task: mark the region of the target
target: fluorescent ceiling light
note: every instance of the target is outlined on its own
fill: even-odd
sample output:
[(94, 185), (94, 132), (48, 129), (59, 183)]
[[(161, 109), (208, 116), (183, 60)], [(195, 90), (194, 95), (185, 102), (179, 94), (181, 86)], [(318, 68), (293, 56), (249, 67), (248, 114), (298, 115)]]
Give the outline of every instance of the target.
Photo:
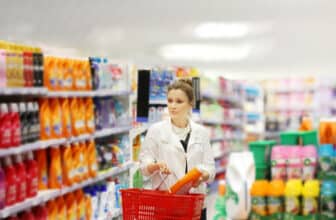
[(164, 58), (168, 60), (174, 60), (197, 61), (212, 62), (221, 61), (236, 61), (244, 59), (248, 57), (252, 49), (252, 47), (246, 44), (234, 46), (235, 45), (211, 44), (173, 44), (171, 45), (167, 45), (160, 48), (160, 55)]
[(208, 23), (203, 23), (197, 26), (194, 31), (195, 36), (199, 38), (240, 38), (244, 37), (250, 32), (250, 28), (249, 25), (242, 23), (232, 23), (206, 22)]

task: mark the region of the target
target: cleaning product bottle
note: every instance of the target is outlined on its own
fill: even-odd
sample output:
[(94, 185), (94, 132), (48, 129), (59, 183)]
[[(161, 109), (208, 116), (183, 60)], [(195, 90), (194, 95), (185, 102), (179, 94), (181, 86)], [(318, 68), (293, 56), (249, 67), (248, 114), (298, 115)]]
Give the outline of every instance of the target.
[(40, 115), (39, 113), (40, 129), (41, 127), (40, 134), (41, 140), (46, 140), (50, 138), (51, 136), (51, 127), (50, 114), (49, 103), (48, 99), (40, 99)]
[(48, 216), (48, 220), (58, 220), (58, 209), (57, 204), (55, 200), (49, 200), (46, 205)]
[(107, 208), (107, 203), (110, 202), (106, 199), (108, 199), (108, 193), (106, 184), (101, 184), (99, 187), (99, 205), (98, 212), (99, 218), (107, 219), (107, 213), (108, 215), (107, 211), (106, 206)]
[(71, 98), (70, 101), (71, 124), (72, 130), (72, 134), (76, 136), (80, 135), (79, 126), (80, 128), (81, 123), (79, 117), (80, 112), (79, 111), (78, 103), (76, 98)]
[(86, 131), (86, 122), (85, 124), (86, 116), (86, 111), (85, 107), (86, 107), (83, 99), (82, 98), (78, 98), (77, 103), (78, 110), (77, 113), (78, 114), (77, 117), (78, 121), (77, 119), (76, 127), (78, 131), (79, 135), (84, 134)]
[(95, 129), (95, 127), (94, 120), (95, 122), (94, 115), (94, 106), (92, 98), (86, 98), (85, 100), (84, 98), (85, 112), (85, 118), (86, 132), (91, 134), (94, 133)]
[(50, 189), (60, 189), (62, 185), (62, 176), (61, 157), (61, 153), (59, 147), (51, 147), (53, 148), (49, 148), (49, 156), (50, 160), (49, 169), (49, 179), (48, 185)]
[(96, 148), (94, 140), (89, 140), (87, 143), (87, 153), (88, 169), (89, 175), (91, 178), (95, 178), (97, 176), (98, 168), (97, 163), (97, 159)]
[(22, 103), (19, 103), (19, 113), (20, 117), (21, 133), (21, 143), (23, 144), (28, 143), (28, 128), (29, 124), (27, 116), (28, 116), (26, 109), (26, 104), (24, 102), (20, 102)]
[(72, 134), (71, 125), (71, 120), (69, 104), (69, 100), (66, 98), (62, 98), (64, 99), (60, 99), (60, 103), (62, 111), (62, 115), (61, 113), (62, 119), (62, 127), (63, 137), (70, 138)]
[(73, 71), (74, 73), (73, 61), (70, 59), (64, 59), (63, 64), (64, 71), (63, 82), (63, 86), (64, 90), (70, 91), (72, 90), (73, 80)]
[(57, 68), (57, 74), (58, 86), (58, 90), (62, 91), (63, 89), (64, 91), (64, 86), (63, 84), (65, 72), (64, 63), (64, 59), (62, 58), (57, 58), (57, 64), (56, 62)]
[(301, 180), (296, 179), (292, 179), (292, 180), (287, 181), (285, 189), (285, 212), (288, 213), (292, 214), (297, 215), (299, 214), (301, 209), (300, 196), (302, 192), (302, 184)]
[(58, 196), (60, 197), (57, 197), (55, 201), (56, 201), (56, 203), (58, 211), (58, 218), (56, 219), (61, 220), (67, 220), (67, 215), (66, 204), (64, 200), (63, 196)]
[(320, 145), (318, 153), (319, 159), (319, 164), (320, 172), (326, 174), (332, 172), (333, 166), (334, 149), (332, 144), (322, 144), (324, 145)]
[(72, 154), (72, 150), (70, 146), (68, 145), (61, 147), (62, 161), (62, 167), (63, 183), (65, 186), (69, 186), (73, 184), (73, 165)]
[(305, 216), (318, 213), (318, 199), (320, 191), (319, 182), (318, 180), (309, 180), (307, 181), (306, 181), (303, 187), (302, 194), (303, 195), (302, 208), (303, 215)]
[(6, 204), (6, 195), (5, 197), (6, 189), (6, 179), (5, 172), (1, 166), (1, 163), (0, 166), (0, 210), (4, 208)]
[(34, 107), (32, 102), (28, 102), (30, 103), (27, 103), (26, 115), (27, 127), (27, 132), (26, 138), (28, 143), (34, 142), (35, 141), (34, 134), (35, 125), (34, 120)]
[(5, 192), (6, 198), (6, 206), (9, 206), (15, 204), (17, 200), (17, 184), (16, 178), (17, 178), (16, 174), (16, 170), (12, 164), (12, 162), (9, 156), (6, 156), (4, 162), (5, 166), (4, 168), (6, 179), (6, 194)]
[(69, 193), (65, 195), (65, 199), (67, 215), (67, 220), (77, 220), (77, 212), (76, 201), (73, 193)]
[(170, 192), (173, 194), (184, 194), (188, 193), (192, 186), (192, 184), (200, 178), (202, 174), (197, 168), (194, 168), (188, 172), (184, 177), (179, 180), (171, 187), (170, 188)]
[(18, 109), (18, 105), (15, 103), (10, 103), (10, 108), (11, 126), (11, 142), (12, 146), (19, 146), (21, 143), (21, 131), (20, 118)]
[(35, 219), (42, 220), (48, 220), (48, 212), (45, 206), (44, 205), (40, 205), (40, 206), (34, 208)]
[(77, 60), (75, 63), (74, 82), (75, 80), (75, 90), (84, 90), (86, 85), (86, 76), (84, 75), (83, 66), (83, 61)]
[(321, 200), (320, 209), (320, 213), (323, 220), (323, 217), (327, 217), (330, 219), (335, 219), (336, 215), (336, 207), (335, 203), (336, 189), (336, 185), (334, 181), (323, 181), (321, 189), (320, 202)]
[(59, 102), (60, 101), (56, 98), (52, 99), (50, 99), (49, 105), (50, 103), (51, 117), (51, 137), (55, 139), (61, 138), (63, 133), (62, 131), (61, 116), (61, 108)]
[(38, 185), (39, 190), (44, 190), (48, 188), (48, 175), (47, 156), (47, 151), (46, 149), (43, 149), (35, 151), (36, 155), (36, 160), (38, 164)]
[(86, 206), (85, 213), (85, 218), (87, 219), (91, 219), (92, 215), (93, 215), (92, 212), (93, 214), (92, 208), (91, 199), (90, 195), (89, 195), (85, 193), (84, 199), (85, 201), (85, 208)]
[(267, 194), (268, 194), (267, 200), (267, 204), (268, 214), (270, 215), (277, 214), (281, 214), (284, 210), (284, 203), (283, 198), (285, 189), (285, 185), (283, 180), (272, 180), (269, 184), (268, 190)]
[(287, 173), (287, 179), (297, 179), (301, 178), (302, 161), (301, 160), (301, 147), (297, 146), (291, 146), (293, 147), (288, 147), (287, 152), (288, 150), (288, 154)]
[(16, 51), (15, 52), (16, 56), (17, 72), (17, 85), (18, 87), (22, 87), (24, 86), (24, 82), (23, 65), (23, 53), (21, 49), (19, 48), (21, 47), (16, 47)]
[(83, 66), (85, 73), (85, 75), (84, 73), (86, 80), (86, 90), (92, 90), (92, 79), (91, 68), (90, 63), (89, 61), (85, 61), (84, 68)]
[(77, 206), (77, 219), (81, 220), (85, 220), (86, 217), (85, 212), (86, 206), (85, 201), (84, 194), (82, 190), (76, 190), (74, 194)]
[(29, 198), (34, 197), (37, 195), (38, 191), (38, 173), (39, 167), (38, 169), (38, 164), (35, 159), (34, 161), (34, 156), (32, 151), (31, 151), (27, 153), (27, 159), (25, 162), (27, 174), (27, 197)]
[(80, 154), (81, 170), (81, 177), (82, 181), (87, 180), (89, 177), (89, 169), (88, 171), (89, 166), (87, 154), (87, 146), (85, 142), (81, 142), (79, 143), (80, 149)]
[(287, 147), (283, 146), (275, 146), (272, 148), (271, 159), (271, 173), (272, 179), (278, 179), (285, 180), (286, 178), (286, 169), (287, 151)]
[(79, 143), (75, 142), (76, 143), (72, 143), (72, 148), (71, 146), (72, 154), (72, 159), (73, 163), (72, 163), (74, 171), (73, 180), (76, 184), (77, 183), (81, 182), (81, 167), (80, 148)]
[(11, 147), (11, 124), (11, 117), (9, 112), (8, 107), (6, 103), (1, 103), (0, 106), (0, 148), (7, 148)]
[(15, 156), (15, 162), (14, 166), (16, 170), (16, 174), (17, 194), (16, 199), (17, 197), (17, 202), (21, 202), (25, 200), (27, 196), (27, 180), (26, 175), (27, 177), (25, 166), (22, 161), (22, 156), (19, 154)]
[(264, 180), (258, 180), (253, 183), (253, 184), (250, 191), (251, 195), (252, 206), (251, 204), (252, 215), (255, 214), (262, 216), (266, 216), (267, 215), (266, 198), (269, 185), (268, 181)]
[(115, 208), (116, 204), (115, 189), (115, 182), (111, 180), (108, 180), (107, 183), (107, 199), (108, 203), (107, 201), (106, 206), (107, 213), (113, 212), (111, 211)]
[(59, 89), (58, 81), (59, 83), (58, 75), (57, 58), (53, 57), (46, 57), (44, 63), (45, 63), (44, 67), (45, 71), (44, 76), (44, 84), (49, 90), (54, 91)]

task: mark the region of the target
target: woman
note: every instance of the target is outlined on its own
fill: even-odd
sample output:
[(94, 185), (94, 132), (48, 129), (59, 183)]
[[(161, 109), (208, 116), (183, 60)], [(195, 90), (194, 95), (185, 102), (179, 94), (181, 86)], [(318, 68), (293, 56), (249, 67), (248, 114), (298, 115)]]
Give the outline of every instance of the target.
[[(140, 153), (140, 160), (142, 173), (146, 176), (151, 176), (153, 189), (159, 188), (163, 190), (173, 185), (177, 180), (181, 178), (190, 170), (196, 167), (200, 170), (202, 174), (199, 180), (194, 183), (191, 192), (198, 193), (206, 193), (206, 182), (212, 181), (215, 175), (215, 171), (214, 160), (209, 140), (209, 135), (206, 129), (202, 126), (195, 123), (190, 119), (190, 115), (194, 101), (194, 95), (191, 80), (185, 79), (180, 79), (169, 86), (167, 96), (168, 109), (170, 118), (166, 120), (156, 123), (149, 128)], [(165, 183), (161, 184), (162, 178), (158, 171), (169, 176), (165, 179)], [(202, 209), (202, 220), (206, 220), (206, 209)]]

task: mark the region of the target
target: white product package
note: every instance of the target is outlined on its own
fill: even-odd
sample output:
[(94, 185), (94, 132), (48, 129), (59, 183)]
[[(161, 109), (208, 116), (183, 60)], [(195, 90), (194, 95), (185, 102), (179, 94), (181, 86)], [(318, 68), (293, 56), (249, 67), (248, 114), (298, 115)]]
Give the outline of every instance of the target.
[(251, 203), (250, 190), (252, 185), (255, 180), (255, 165), (252, 153), (250, 152), (239, 152), (235, 153), (231, 153), (229, 158), (226, 175), (227, 191), (229, 199), (225, 202), (228, 219), (247, 219), (251, 208)]

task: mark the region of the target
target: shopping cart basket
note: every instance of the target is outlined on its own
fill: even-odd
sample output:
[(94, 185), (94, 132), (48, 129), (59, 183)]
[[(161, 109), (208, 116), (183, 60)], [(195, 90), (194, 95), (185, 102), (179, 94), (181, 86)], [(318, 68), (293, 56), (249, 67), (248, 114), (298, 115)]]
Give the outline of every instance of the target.
[(171, 194), (167, 192), (162, 191), (141, 189), (132, 188), (130, 189), (125, 189), (121, 190), (122, 201), (123, 219), (126, 220), (200, 220), (204, 199), (204, 194), (195, 194), (181, 195)]

